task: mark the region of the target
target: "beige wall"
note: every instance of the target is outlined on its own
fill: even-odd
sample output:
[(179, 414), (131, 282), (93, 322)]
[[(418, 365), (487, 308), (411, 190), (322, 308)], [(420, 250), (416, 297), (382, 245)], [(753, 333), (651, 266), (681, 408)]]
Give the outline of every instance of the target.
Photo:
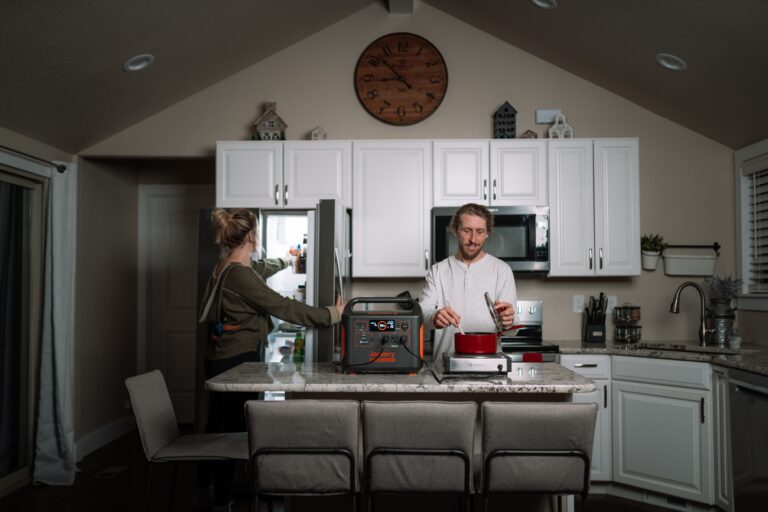
[(73, 161), (73, 155), (67, 153), (58, 149), (45, 144), (2, 127), (0, 127), (0, 145), (24, 152), (45, 160), (55, 160), (65, 162), (69, 162)]
[[(279, 114), (288, 123), (287, 138), (302, 139), (318, 124), (334, 139), (389, 138), (491, 138), (491, 114), (507, 99), (518, 111), (518, 132), (532, 129), (543, 136), (547, 127), (533, 124), (535, 108), (561, 108), (579, 137), (636, 137), (640, 138), (641, 200), (641, 232), (662, 232), (671, 243), (696, 244), (719, 242), (723, 247), (718, 268), (719, 273), (735, 273), (734, 201), (732, 151), (482, 32), (418, 1), (413, 16), (390, 15), (378, 3), (85, 151), (89, 154), (124, 155), (190, 156), (212, 154), (215, 140), (248, 139), (250, 123), (260, 114), (263, 101), (277, 100)], [(353, 67), (362, 50), (376, 37), (394, 31), (417, 32), (433, 42), (441, 50), (449, 68), (449, 86), (445, 101), (433, 116), (412, 127), (395, 127), (376, 121), (360, 107), (352, 86)], [(698, 320), (698, 300), (684, 292), (680, 316), (667, 313), (674, 290), (685, 279), (668, 277), (660, 269), (633, 279), (578, 279), (518, 278), (519, 296), (544, 298), (546, 311), (545, 336), (551, 339), (579, 338), (580, 316), (571, 312), (572, 294), (591, 295), (603, 291), (643, 307), (643, 326), (645, 339), (681, 339), (694, 337)], [(407, 289), (418, 295), (422, 285), (420, 280), (380, 281), (356, 281), (353, 294), (370, 295)]]
[(75, 423), (76, 439), (126, 415), (123, 400), (126, 396), (123, 379), (136, 371), (136, 321), (137, 287), (136, 259), (137, 251), (137, 174), (102, 163), (81, 159), (78, 171), (78, 210), (76, 282), (75, 353), (76, 378), (75, 387), (76, 406)]

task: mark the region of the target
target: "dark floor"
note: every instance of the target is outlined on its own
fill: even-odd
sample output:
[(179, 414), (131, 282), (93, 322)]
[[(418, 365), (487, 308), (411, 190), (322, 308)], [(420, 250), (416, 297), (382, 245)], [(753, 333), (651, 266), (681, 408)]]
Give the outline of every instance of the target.
[[(98, 511), (117, 512), (143, 510), (148, 466), (143, 456), (138, 434), (134, 431), (84, 458), (79, 465), (80, 470), (72, 487), (28, 486), (0, 499), (0, 512), (77, 512)], [(196, 468), (194, 464), (180, 464), (172, 492), (172, 465), (155, 465), (148, 511), (193, 511)], [(448, 497), (430, 496), (396, 503), (384, 497), (375, 508), (379, 511), (394, 510), (401, 512), (432, 510), (458, 510), (457, 503)], [(591, 495), (587, 503), (587, 511), (592, 512), (624, 511), (633, 512), (669, 512), (665, 509), (607, 495)], [(295, 499), (286, 504), (285, 510), (292, 512), (323, 510), (348, 510), (348, 501), (340, 497)], [(525, 510), (529, 509), (520, 497), (507, 497), (492, 500), (490, 510)], [(247, 488), (242, 474), (238, 474), (238, 479), (234, 491), (235, 506), (233, 512), (247, 512)], [(578, 497), (576, 503), (577, 512), (583, 510)], [(173, 495), (172, 508), (168, 506)]]

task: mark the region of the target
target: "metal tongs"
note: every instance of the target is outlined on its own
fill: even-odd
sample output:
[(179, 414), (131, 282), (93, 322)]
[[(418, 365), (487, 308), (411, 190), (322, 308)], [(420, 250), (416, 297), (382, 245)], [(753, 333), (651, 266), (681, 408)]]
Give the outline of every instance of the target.
[[(484, 292), (484, 297), (498, 334), (501, 335), (504, 331), (502, 323), (498, 313), (495, 307), (494, 301), (491, 298), (488, 292)], [(524, 325), (520, 324), (518, 325), (514, 325), (506, 330), (509, 331), (521, 329)]]

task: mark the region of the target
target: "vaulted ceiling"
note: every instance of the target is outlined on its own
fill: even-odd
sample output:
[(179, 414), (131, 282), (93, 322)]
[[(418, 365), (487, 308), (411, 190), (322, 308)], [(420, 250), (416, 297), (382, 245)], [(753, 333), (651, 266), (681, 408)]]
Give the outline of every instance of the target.
[[(0, 0), (0, 126), (74, 154), (112, 135), (374, 3), (387, 0), (111, 0), (64, 2), (56, 0), (21, 1)], [(529, 0), (421, 0), (431, 6), (728, 147), (738, 148), (768, 137), (768, 1), (762, 0), (557, 0), (557, 10), (539, 9)], [(124, 73), (120, 66), (126, 57), (144, 52), (148, 47), (162, 64), (141, 73)], [(689, 66), (686, 72), (671, 72), (660, 67), (653, 58), (662, 51), (682, 56)], [(391, 6), (404, 5), (406, 10), (413, 0), (390, 0)]]

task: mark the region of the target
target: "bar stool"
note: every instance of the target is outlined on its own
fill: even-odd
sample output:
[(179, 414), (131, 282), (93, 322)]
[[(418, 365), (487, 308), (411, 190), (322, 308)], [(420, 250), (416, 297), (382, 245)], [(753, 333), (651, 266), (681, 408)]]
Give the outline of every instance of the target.
[(357, 469), (357, 458), (359, 438), (359, 402), (350, 400), (287, 400), (283, 401), (249, 401), (244, 404), (248, 434), (251, 484), (256, 503), (261, 496), (267, 499), (268, 509), (272, 510), (272, 496), (350, 494), (352, 507), (355, 511), (358, 485)]
[(472, 488), (472, 470), (473, 442), (477, 412), (477, 404), (473, 402), (393, 402), (365, 401), (362, 405), (363, 429), (363, 446), (365, 461), (365, 487), (368, 510), (372, 510), (375, 493), (457, 493), (461, 499), (461, 510), (469, 510)]
[(486, 402), (482, 405), (482, 437), (484, 469), (482, 474), (484, 509), (487, 509), (489, 495), (493, 493), (566, 494), (581, 494), (582, 500), (586, 500), (589, 489), (590, 464), (597, 411), (597, 405), (593, 403), (518, 403)]

